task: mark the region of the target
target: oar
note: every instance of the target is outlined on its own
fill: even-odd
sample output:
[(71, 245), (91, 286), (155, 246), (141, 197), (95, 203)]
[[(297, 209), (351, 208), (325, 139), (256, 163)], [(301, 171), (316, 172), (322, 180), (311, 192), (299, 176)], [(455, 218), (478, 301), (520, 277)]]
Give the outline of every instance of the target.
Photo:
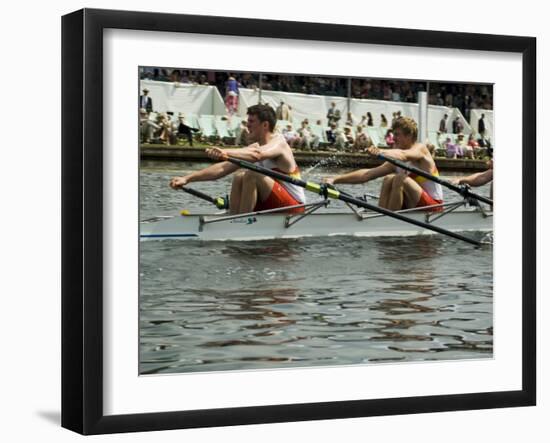
[(227, 198), (219, 197), (215, 198), (208, 195), (204, 193), (191, 188), (181, 187), (182, 191), (209, 202), (215, 205), (220, 209), (229, 209), (229, 202)]
[(393, 164), (403, 169), (433, 181), (454, 191), (466, 198), (473, 198), (493, 206), (493, 200), (475, 193), (471, 191), (469, 187), (464, 185), (455, 185), (449, 182), (418, 168), (407, 164), (399, 160), (395, 159), (379, 154), (378, 157), (379, 159)]
[(467, 242), (476, 246), (481, 246), (481, 242), (469, 238), (442, 228), (407, 217), (401, 214), (378, 206), (372, 205), (361, 199), (356, 198), (348, 194), (329, 187), (323, 184), (319, 184), (312, 182), (307, 182), (300, 179), (283, 174), (247, 161), (241, 160), (227, 156), (225, 156), (225, 160), (239, 166), (285, 182), (287, 182), (324, 196), (339, 200), (380, 213), (417, 226)]

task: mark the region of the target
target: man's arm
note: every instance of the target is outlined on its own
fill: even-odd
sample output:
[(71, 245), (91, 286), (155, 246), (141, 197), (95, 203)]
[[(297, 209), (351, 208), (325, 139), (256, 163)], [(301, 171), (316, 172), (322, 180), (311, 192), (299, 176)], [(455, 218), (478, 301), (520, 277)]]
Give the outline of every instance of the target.
[(216, 180), (229, 174), (235, 171), (239, 168), (238, 165), (225, 161), (226, 162), (217, 163), (198, 171), (196, 171), (188, 175), (179, 177), (174, 177), (170, 182), (170, 186), (174, 189), (182, 187), (192, 182)]
[(334, 177), (325, 179), (324, 182), (332, 184), (357, 184), (364, 183), (369, 181), (389, 174), (395, 172), (395, 167), (390, 163), (386, 162), (379, 166), (371, 169), (362, 169)]
[(267, 144), (260, 146), (257, 142), (244, 148), (230, 149), (211, 148), (206, 150), (207, 155), (214, 160), (223, 160), (226, 156), (230, 156), (240, 160), (255, 162), (270, 158), (272, 159), (278, 157), (283, 154), (286, 142), (282, 135), (275, 135)]
[[(420, 160), (426, 157), (429, 152), (423, 144), (418, 143), (407, 149), (390, 149), (378, 150), (375, 155), (381, 154), (386, 157), (406, 162), (407, 161), (413, 161)], [(369, 152), (371, 152), (370, 149), (369, 147)]]
[(458, 184), (465, 184), (470, 186), (475, 187), (481, 186), (486, 184), (493, 180), (493, 169), (489, 169), (485, 171), (480, 173), (476, 173), (469, 176), (453, 180), (453, 183)]

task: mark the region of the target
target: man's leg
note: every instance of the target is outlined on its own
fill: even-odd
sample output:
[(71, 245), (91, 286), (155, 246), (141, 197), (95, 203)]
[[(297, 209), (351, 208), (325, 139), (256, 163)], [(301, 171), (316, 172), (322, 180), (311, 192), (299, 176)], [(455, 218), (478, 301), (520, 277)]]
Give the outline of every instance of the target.
[(147, 127), (147, 134), (146, 139), (148, 143), (154, 139), (155, 126), (154, 126), (148, 122), (146, 123)]
[(345, 146), (345, 139), (343, 135), (340, 135), (336, 137), (335, 148), (339, 150), (343, 150)]
[(253, 211), (258, 201), (265, 201), (270, 195), (274, 182), (274, 180), (269, 177), (263, 175), (252, 171), (246, 171), (243, 176), (242, 183), (242, 190), (240, 198), (240, 204), (238, 213), (244, 213)]
[(239, 210), (242, 192), (243, 183), (243, 179), (245, 171), (241, 169), (234, 173), (233, 178), (230, 196), (230, 214), (235, 214), (239, 213)]
[(384, 177), (382, 187), (380, 192), (379, 201), (379, 206), (384, 207), (382, 208), (387, 208), (392, 187), (392, 183), (393, 179), (395, 176), (395, 174), (389, 174)]
[(422, 194), (422, 189), (419, 184), (405, 174), (397, 174), (392, 183), (392, 189), (388, 204), (388, 209), (396, 211), (405, 208), (415, 208)]
[(407, 177), (403, 184), (404, 206), (407, 208), (413, 208), (417, 207), (423, 192), (423, 190), (421, 186), (411, 178)]
[(318, 135), (314, 135), (313, 139), (312, 148), (315, 150), (319, 149), (320, 139)]

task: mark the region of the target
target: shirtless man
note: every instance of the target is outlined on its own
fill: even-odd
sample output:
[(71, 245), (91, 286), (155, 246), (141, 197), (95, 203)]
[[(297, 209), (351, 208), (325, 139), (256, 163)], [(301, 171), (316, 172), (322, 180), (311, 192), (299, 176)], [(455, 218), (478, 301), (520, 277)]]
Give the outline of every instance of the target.
[[(238, 166), (228, 161), (222, 161), (228, 156), (238, 159), (256, 163), (261, 166), (299, 178), (300, 174), (291, 149), (285, 140), (283, 136), (273, 133), (276, 122), (275, 111), (267, 105), (258, 104), (248, 108), (247, 127), (249, 131), (249, 147), (223, 150), (217, 147), (205, 150), (210, 159), (221, 161), (208, 167), (185, 176), (171, 178), (170, 185), (173, 189), (181, 188), (192, 182), (216, 180), (234, 172), (230, 197), (230, 213), (237, 214), (277, 208), (305, 203), (305, 194), (303, 188), (284, 182), (280, 182), (264, 175), (250, 170), (239, 170)], [(287, 212), (303, 212), (303, 208), (296, 208)]]
[[(392, 210), (398, 210), (439, 204), (443, 202), (443, 193), (441, 185), (412, 173), (405, 171), (388, 162), (386, 162), (376, 168), (359, 170), (324, 180), (331, 184), (346, 183), (353, 184), (366, 182), (380, 177), (384, 177), (383, 183), (379, 200), (379, 205), (384, 208)], [(373, 156), (377, 156), (381, 153), (386, 157), (400, 160), (434, 175), (439, 175), (434, 161), (427, 147), (417, 141), (418, 128), (414, 120), (407, 117), (400, 117), (395, 120), (392, 128), (394, 133), (395, 149), (387, 149), (382, 151), (374, 146), (369, 147), (367, 151)]]

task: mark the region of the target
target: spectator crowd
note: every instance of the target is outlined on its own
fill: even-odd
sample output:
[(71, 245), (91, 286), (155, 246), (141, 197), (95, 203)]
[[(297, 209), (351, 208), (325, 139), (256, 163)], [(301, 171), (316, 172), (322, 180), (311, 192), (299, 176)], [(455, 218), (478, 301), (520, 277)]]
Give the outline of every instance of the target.
[[(140, 78), (153, 80), (216, 86), (224, 98), (227, 93), (227, 84), (231, 77), (235, 82), (236, 87), (269, 90), (317, 95), (348, 97), (348, 78), (342, 77), (331, 77), (278, 74), (262, 74), (260, 83), (260, 74), (252, 73), (233, 73), (214, 71), (204, 71), (150, 67), (145, 67), (140, 69)], [(493, 86), (486, 84), (469, 84), (396, 80), (372, 79), (351, 79), (351, 98), (356, 98), (415, 103), (418, 101), (418, 91), (428, 91), (428, 104), (459, 108), (468, 121), (471, 109), (492, 109), (493, 97)]]
[[(287, 92), (334, 96), (347, 96), (349, 84), (352, 98), (373, 99), (398, 102), (417, 102), (418, 92), (428, 90), (428, 100), (430, 104), (458, 108), (468, 120), (470, 109), (492, 109), (492, 85), (454, 84), (392, 80), (364, 79), (353, 79), (349, 83), (347, 78), (264, 74), (234, 73), (148, 67), (140, 69), (140, 78), (153, 80), (216, 86), (224, 98), (227, 116), (222, 118), (229, 124), (231, 120), (239, 118), (236, 114), (238, 108), (239, 88), (259, 88)], [(357, 119), (351, 112), (344, 113), (332, 102), (326, 116), (326, 126), (319, 120), (312, 125), (306, 117), (297, 128), (293, 128), (292, 107), (282, 100), (276, 110), (277, 119), (286, 123), (283, 127), (278, 127), (277, 131), (283, 135), (291, 147), (298, 149), (315, 150), (321, 147), (336, 151), (363, 152), (373, 143), (383, 147), (393, 147), (394, 141), (391, 127), (396, 118), (401, 116), (400, 112), (394, 112), (390, 122), (384, 114), (375, 117), (369, 112)], [(187, 121), (184, 114), (160, 113), (151, 118), (154, 107), (152, 99), (148, 95), (148, 90), (144, 89), (140, 98), (140, 131), (142, 143), (158, 143), (170, 145), (186, 143), (192, 147), (194, 138), (204, 142), (212, 141), (202, 135), (200, 130)], [(466, 141), (463, 132), (464, 128), (459, 116), (450, 122), (446, 113), (440, 122), (436, 145), (427, 142), (431, 150), (437, 155), (443, 155), (449, 158), (473, 158), (482, 156), (491, 145), (485, 134), (485, 122), (483, 114), (478, 123), (479, 138), (470, 135)], [(228, 131), (231, 136), (230, 140), (215, 139), (216, 142), (243, 145), (247, 144), (247, 132), (246, 121), (240, 121)], [(369, 127), (376, 126), (384, 131), (378, 143), (369, 136)]]

